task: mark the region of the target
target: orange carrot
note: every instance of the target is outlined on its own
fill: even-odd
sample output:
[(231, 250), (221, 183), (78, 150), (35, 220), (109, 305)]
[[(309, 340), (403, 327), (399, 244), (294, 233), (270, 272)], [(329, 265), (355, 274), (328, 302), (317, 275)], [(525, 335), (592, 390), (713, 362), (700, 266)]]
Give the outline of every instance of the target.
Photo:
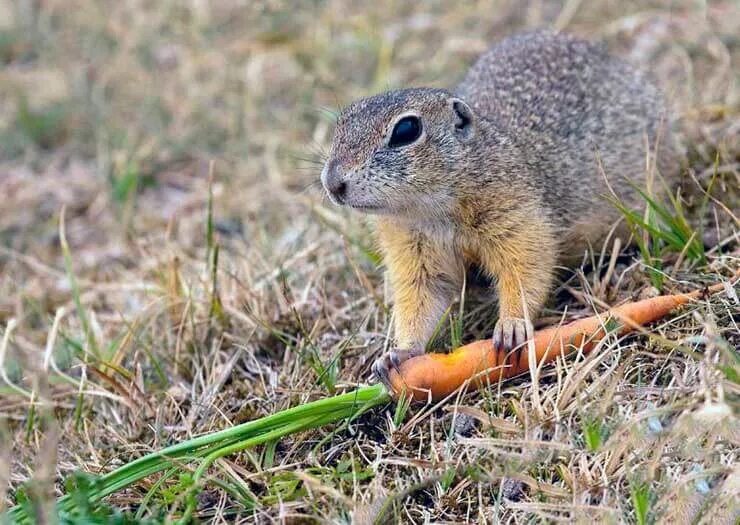
[[(524, 373), (529, 370), (528, 348), (523, 348), (518, 361), (515, 353), (508, 357), (494, 351), (490, 340), (479, 340), (463, 346), (448, 354), (429, 353), (406, 360), (400, 364), (399, 371), (391, 370), (389, 378), (393, 390), (392, 395), (397, 398), (403, 390), (416, 401), (436, 400), (441, 399), (454, 392), (468, 380), (476, 388)], [(605, 335), (605, 331), (614, 331), (622, 335), (630, 332), (641, 326), (664, 317), (680, 306), (705, 295), (721, 291), (724, 285), (720, 283), (709, 288), (684, 294), (665, 295), (625, 304), (598, 315), (574, 321), (568, 324), (549, 327), (537, 331), (533, 337), (537, 364), (554, 360), (558, 355), (566, 355), (579, 348), (588, 353)]]

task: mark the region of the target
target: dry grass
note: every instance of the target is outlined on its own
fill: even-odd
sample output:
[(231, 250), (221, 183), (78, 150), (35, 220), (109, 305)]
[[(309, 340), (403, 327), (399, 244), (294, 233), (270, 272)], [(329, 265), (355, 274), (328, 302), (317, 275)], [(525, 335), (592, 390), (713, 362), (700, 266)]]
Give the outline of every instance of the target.
[[(650, 2), (566, 1), (425, 3), (415, 6), (389, 0), (370, 2), (106, 2), (47, 0), (39, 2), (0, 2), (0, 330), (0, 507), (15, 503), (16, 490), (29, 479), (39, 502), (62, 490), (62, 480), (73, 471), (102, 472), (163, 445), (254, 418), (366, 382), (370, 363), (389, 343), (387, 293), (365, 223), (325, 204), (316, 185), (322, 152), (331, 137), (333, 111), (354, 98), (389, 87), (412, 85), (451, 86), (488, 43), (522, 28), (548, 24), (607, 42), (613, 50), (652, 70), (674, 101), (688, 155), (686, 200), (692, 225), (707, 244), (708, 260), (704, 267), (673, 251), (660, 256), (666, 291), (693, 289), (737, 270), (740, 157), (740, 14), (735, 2)], [(394, 406), (373, 410), (337, 434), (329, 427), (222, 460), (210, 474), (231, 477), (255, 497), (253, 509), (211, 485), (199, 497), (198, 511), (204, 519), (290, 522), (401, 519), (407, 522), (651, 521), (731, 523), (738, 518), (740, 428), (738, 421), (738, 287), (650, 328), (650, 335), (611, 341), (599, 353), (548, 368), (535, 385), (527, 378), (439, 407), (412, 407), (401, 425), (394, 424)], [(651, 293), (651, 277), (634, 249), (613, 254), (611, 244), (597, 248), (585, 272), (569, 273), (546, 315), (549, 319), (586, 314), (600, 301), (611, 303)], [(178, 516), (184, 506), (182, 489), (173, 479), (153, 493), (142, 515)], [(465, 339), (487, 336), (495, 316), (489, 300), (470, 300), (463, 321)], [(108, 498), (114, 506), (135, 511), (156, 478)], [(213, 228), (208, 228), (209, 163), (213, 163)], [(702, 189), (712, 189), (705, 205)]]

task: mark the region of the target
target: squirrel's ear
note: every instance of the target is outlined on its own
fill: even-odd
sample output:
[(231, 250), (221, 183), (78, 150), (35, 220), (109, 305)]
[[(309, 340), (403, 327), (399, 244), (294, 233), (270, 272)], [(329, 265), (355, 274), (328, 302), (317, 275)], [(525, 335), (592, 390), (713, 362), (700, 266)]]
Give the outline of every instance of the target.
[(474, 116), (472, 110), (462, 99), (452, 97), (450, 100), (455, 119), (454, 124), (456, 132), (464, 139), (472, 137), (474, 130)]

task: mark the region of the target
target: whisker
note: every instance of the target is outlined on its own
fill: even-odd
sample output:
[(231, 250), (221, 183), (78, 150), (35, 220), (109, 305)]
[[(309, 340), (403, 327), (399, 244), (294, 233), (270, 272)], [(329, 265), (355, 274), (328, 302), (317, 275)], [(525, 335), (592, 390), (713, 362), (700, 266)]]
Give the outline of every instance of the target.
[(315, 156), (325, 161), (327, 160), (329, 156), (327, 150), (325, 146), (319, 143), (313, 140), (306, 145), (311, 149), (311, 153)]
[(320, 180), (315, 180), (305, 185), (302, 189), (297, 192), (303, 194), (308, 193), (313, 190), (318, 190), (322, 192), (322, 197), (326, 197), (325, 191), (323, 193), (323, 188)]
[(312, 109), (319, 114), (329, 118), (332, 122), (336, 122), (340, 114), (340, 110), (335, 110), (329, 107), (325, 106), (314, 106)]
[(285, 159), (286, 158), (296, 163), (303, 163), (308, 164), (314, 167), (319, 167), (324, 165), (325, 163), (324, 161), (313, 156), (304, 156), (297, 154), (290, 153), (285, 155)]

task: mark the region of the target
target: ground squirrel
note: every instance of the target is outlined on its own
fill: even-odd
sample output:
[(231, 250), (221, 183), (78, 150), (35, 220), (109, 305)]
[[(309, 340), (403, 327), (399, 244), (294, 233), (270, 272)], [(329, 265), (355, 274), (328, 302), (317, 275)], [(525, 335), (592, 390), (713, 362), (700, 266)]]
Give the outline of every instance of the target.
[(662, 175), (670, 180), (678, 171), (663, 97), (647, 77), (595, 45), (568, 35), (539, 31), (508, 37), (479, 58), (455, 90), (419, 88), (397, 90), (353, 102), (339, 115), (329, 156), (320, 178), (332, 202), (376, 215), (378, 239), (394, 295), (396, 349), (375, 361), (372, 372), (385, 382), (390, 367), (422, 351), (451, 302), (460, 294), (467, 264), (474, 263), (491, 276), (498, 290), (499, 316), (492, 338), (496, 350), (508, 353), (521, 346), (533, 329), (524, 319), (538, 315), (552, 287), (557, 262), (582, 257), (587, 245), (598, 245), (618, 221), (620, 212), (604, 198), (614, 191), (623, 202), (637, 207), (640, 199), (624, 177), (644, 187), (650, 158)]

